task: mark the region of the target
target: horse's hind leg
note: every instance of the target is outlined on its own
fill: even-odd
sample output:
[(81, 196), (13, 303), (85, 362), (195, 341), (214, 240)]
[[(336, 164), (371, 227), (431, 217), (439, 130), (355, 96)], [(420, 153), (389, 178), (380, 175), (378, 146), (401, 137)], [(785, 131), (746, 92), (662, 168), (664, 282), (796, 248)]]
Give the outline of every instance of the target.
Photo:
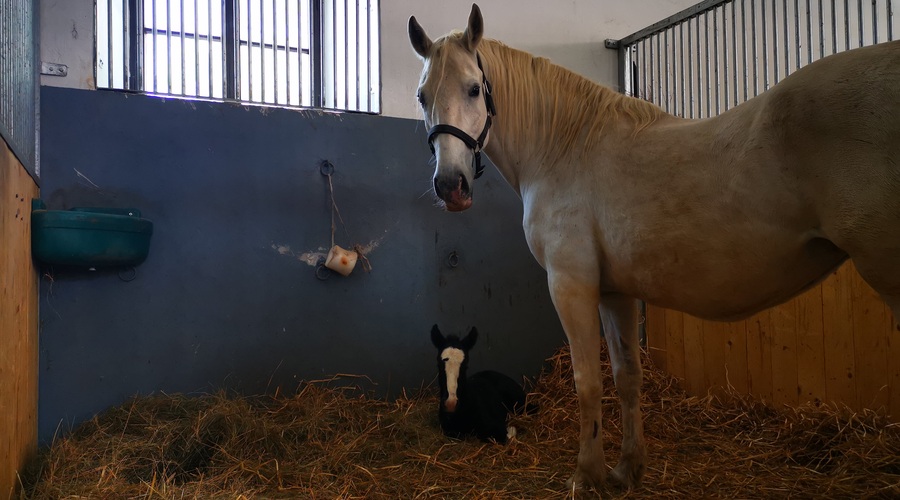
[(636, 299), (616, 294), (606, 294), (601, 297), (600, 309), (606, 341), (609, 349), (615, 384), (620, 399), (623, 433), (622, 451), (620, 460), (612, 472), (613, 477), (625, 486), (630, 488), (638, 485), (646, 468), (646, 447), (643, 434), (643, 426), (639, 403), (642, 372), (638, 331), (638, 304)]

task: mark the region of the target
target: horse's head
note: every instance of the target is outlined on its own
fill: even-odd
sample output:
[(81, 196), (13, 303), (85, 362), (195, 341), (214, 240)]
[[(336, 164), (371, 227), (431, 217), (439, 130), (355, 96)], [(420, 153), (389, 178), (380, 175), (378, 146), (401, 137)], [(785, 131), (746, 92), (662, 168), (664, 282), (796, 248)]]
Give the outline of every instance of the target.
[(445, 410), (451, 413), (456, 411), (459, 396), (458, 391), (460, 385), (465, 383), (466, 371), (468, 364), (468, 353), (477, 340), (477, 330), (473, 327), (463, 340), (454, 335), (444, 336), (435, 324), (431, 329), (431, 339), (438, 352), (437, 362), (441, 389), (441, 402)]
[(477, 50), (483, 34), (483, 21), (479, 7), (473, 4), (467, 27), (463, 33), (452, 33), (435, 41), (431, 40), (413, 16), (409, 20), (408, 28), (411, 45), (424, 64), (417, 95), (423, 111), (425, 124), (429, 131), (428, 140), (436, 157), (436, 167), (433, 182), (436, 195), (443, 200), (448, 211), (463, 211), (471, 206), (474, 181), (481, 173), (481, 150), (487, 141), (492, 117), (494, 113), (490, 86), (483, 72)]

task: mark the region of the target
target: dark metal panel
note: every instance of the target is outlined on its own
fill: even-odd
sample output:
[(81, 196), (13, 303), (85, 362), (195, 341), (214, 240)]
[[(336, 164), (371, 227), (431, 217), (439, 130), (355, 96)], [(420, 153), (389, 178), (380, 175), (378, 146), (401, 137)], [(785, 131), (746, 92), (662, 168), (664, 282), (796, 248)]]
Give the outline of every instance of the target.
[(36, 35), (37, 1), (0, 0), (0, 82), (0, 133), (20, 161), (34, 178), (40, 177), (36, 153), (37, 135), (37, 123), (36, 107), (39, 67)]
[[(338, 373), (362, 374), (374, 380), (376, 394), (391, 397), (402, 388), (415, 390), (435, 377), (434, 354), (428, 335), (432, 323), (451, 333), (476, 325), (484, 338), (474, 350), (471, 369), (497, 369), (514, 377), (536, 374), (565, 339), (547, 290), (546, 274), (529, 253), (521, 226), (522, 203), (493, 167), (475, 185), (475, 205), (465, 213), (451, 214), (435, 208), (432, 195), (430, 155), (420, 121), (367, 115), (258, 107), (44, 87), (43, 94), (46, 181), (41, 194), (51, 209), (90, 205), (138, 208), (155, 225), (149, 257), (136, 271), (136, 279), (125, 283), (113, 272), (51, 272), (54, 281), (43, 280), (41, 294), (40, 438), (50, 440), (58, 425), (79, 422), (137, 393), (214, 391), (221, 388), (249, 393), (295, 390), (300, 381)], [(320, 281), (301, 257), (305, 252), (319, 252), (330, 244), (330, 210), (327, 184), (318, 167), (325, 158), (335, 164), (334, 195), (350, 237), (339, 226), (335, 241), (342, 246), (373, 243), (370, 274), (358, 268), (349, 276)], [(72, 128), (72, 116), (92, 117)], [(455, 250), (459, 265), (452, 268), (447, 258)]]

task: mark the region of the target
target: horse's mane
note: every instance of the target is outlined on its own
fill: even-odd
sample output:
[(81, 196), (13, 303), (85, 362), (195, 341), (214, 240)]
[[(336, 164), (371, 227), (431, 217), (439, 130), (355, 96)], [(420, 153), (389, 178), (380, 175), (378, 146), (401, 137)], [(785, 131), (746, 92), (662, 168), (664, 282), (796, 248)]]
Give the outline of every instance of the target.
[[(626, 120), (634, 135), (666, 114), (655, 104), (621, 94), (549, 61), (491, 39), (483, 39), (478, 49), (494, 89), (494, 96), (498, 110), (498, 123), (502, 121), (504, 130), (513, 138), (520, 138), (525, 144), (539, 142), (543, 153), (550, 158), (562, 158), (588, 151), (601, 139), (604, 127)], [(462, 33), (452, 33), (447, 37), (461, 37)], [(546, 123), (547, 127), (536, 127), (540, 123)]]

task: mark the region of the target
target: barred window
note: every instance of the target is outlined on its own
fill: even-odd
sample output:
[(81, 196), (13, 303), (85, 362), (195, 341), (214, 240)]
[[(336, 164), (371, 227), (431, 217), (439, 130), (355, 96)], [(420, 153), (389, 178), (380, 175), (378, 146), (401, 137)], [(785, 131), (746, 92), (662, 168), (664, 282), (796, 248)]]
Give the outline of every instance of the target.
[(379, 113), (380, 106), (379, 0), (97, 0), (96, 82), (99, 88), (122, 89), (156, 94), (230, 100), (287, 106), (311, 107)]

